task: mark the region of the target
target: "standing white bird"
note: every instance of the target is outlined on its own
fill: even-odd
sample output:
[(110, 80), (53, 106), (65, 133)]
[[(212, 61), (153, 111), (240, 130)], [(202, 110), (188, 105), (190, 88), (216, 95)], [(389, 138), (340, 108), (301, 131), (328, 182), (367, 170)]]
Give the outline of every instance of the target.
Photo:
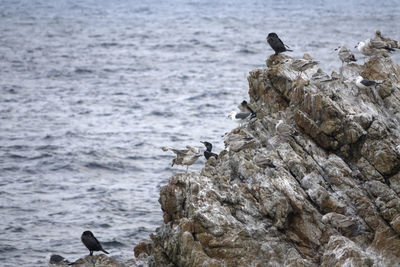
[(372, 56), (381, 56), (388, 57), (390, 52), (394, 50), (387, 47), (382, 47), (382, 42), (371, 42), (371, 39), (368, 39), (363, 42), (359, 42), (357, 46), (356, 45), (357, 48), (360, 52), (362, 54), (369, 57)]
[(340, 46), (334, 50), (338, 51), (338, 54), (339, 58), (342, 62), (342, 68), (344, 62), (349, 63), (353, 61), (358, 61), (355, 58), (354, 54), (349, 49), (344, 46)]
[(233, 111), (227, 116), (230, 118), (234, 121), (238, 122), (240, 127), (242, 126), (242, 123), (251, 118), (252, 113), (250, 112), (240, 112), (238, 113), (234, 111)]
[[(356, 86), (361, 89), (363, 89), (367, 92), (365, 93), (376, 102), (381, 105), (382, 103), (383, 105), (382, 100), (381, 98), (375, 89), (381, 82), (365, 79), (361, 76), (358, 76), (356, 79)], [(365, 90), (365, 89), (369, 89), (371, 90)]]
[(256, 117), (256, 113), (248, 104), (246, 100), (243, 100), (239, 106), (238, 104), (238, 108), (243, 112), (246, 113), (250, 112), (251, 114), (251, 118), (252, 118)]
[(177, 149), (170, 147), (162, 147), (163, 152), (164, 151), (168, 151), (169, 150), (176, 154), (176, 159), (175, 157), (172, 161), (172, 166), (177, 165), (185, 165), (187, 166), (186, 170), (186, 174), (188, 171), (188, 167), (196, 162), (198, 158), (202, 155), (199, 148), (197, 147), (190, 146), (186, 146), (186, 149)]
[(334, 50), (336, 50), (338, 51), (338, 55), (340, 60), (342, 61), (342, 65), (340, 71), (340, 80), (344, 79), (343, 78), (343, 68), (344, 62), (349, 63), (353, 61), (356, 61), (354, 54), (348, 49), (344, 46), (339, 46), (339, 47)]
[(365, 79), (361, 76), (358, 76), (356, 79), (356, 86), (361, 89), (366, 89), (370, 88), (375, 87), (380, 84), (382, 83), (371, 80)]

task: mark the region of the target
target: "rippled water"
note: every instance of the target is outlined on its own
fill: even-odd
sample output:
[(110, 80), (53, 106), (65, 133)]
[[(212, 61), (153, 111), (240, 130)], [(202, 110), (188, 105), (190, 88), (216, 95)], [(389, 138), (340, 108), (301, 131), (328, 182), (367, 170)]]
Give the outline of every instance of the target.
[[(217, 152), (224, 148), (222, 135), (234, 127), (235, 123), (227, 120), (226, 115), (248, 96), (247, 74), (249, 70), (262, 66), (272, 51), (264, 41), (268, 32), (275, 31), (294, 51), (291, 55), (298, 57), (307, 52), (320, 61), (323, 68), (329, 71), (339, 68), (340, 63), (333, 49), (340, 43), (353, 47), (359, 41), (372, 36), (375, 29), (381, 29), (384, 34), (400, 39), (400, 9), (398, 1), (368, 1), (363, 5), (356, 5), (356, 1), (243, 1), (230, 1), (223, 4), (215, 1), (134, 1), (83, 1), (51, 0), (21, 1), (1, 0), (0, 5), (0, 176), (0, 261), (4, 266), (43, 265), (45, 256), (50, 252), (60, 254), (72, 260), (89, 253), (80, 241), (80, 234), (87, 229), (92, 230), (108, 251), (117, 258), (133, 257), (132, 248), (163, 222), (158, 201), (160, 187), (166, 183), (171, 175), (184, 169), (169, 167), (173, 155), (160, 151), (163, 145), (182, 147), (188, 144), (200, 145), (200, 139), (213, 142)], [(202, 158), (190, 170), (200, 170), (205, 162)], [(400, 51), (393, 57), (399, 59)]]

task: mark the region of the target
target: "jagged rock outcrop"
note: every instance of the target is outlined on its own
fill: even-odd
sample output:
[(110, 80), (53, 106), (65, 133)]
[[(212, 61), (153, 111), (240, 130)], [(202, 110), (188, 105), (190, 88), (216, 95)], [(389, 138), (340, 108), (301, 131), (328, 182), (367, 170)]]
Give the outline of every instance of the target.
[(100, 254), (96, 255), (91, 255), (93, 256), (88, 255), (81, 258), (73, 262), (69, 261), (65, 259), (61, 260), (64, 257), (57, 255), (53, 258), (50, 254), (47, 259), (48, 263), (48, 266), (64, 266), (87, 267), (94, 267), (92, 266), (101, 267), (127, 267), (129, 266), (144, 267), (148, 266), (147, 261), (148, 263), (147, 255), (143, 254), (135, 258), (123, 262), (115, 259), (104, 254)]
[[(388, 58), (372, 58), (362, 65), (350, 64), (343, 69), (344, 80), (337, 79), (335, 73), (328, 75), (313, 64), (299, 72), (293, 69), (294, 59), (285, 55), (272, 55), (267, 62), (268, 69), (258, 69), (251, 71), (248, 78), (249, 84), (250, 105), (257, 113), (257, 118), (251, 120), (245, 127), (234, 129), (225, 140), (226, 150), (222, 151), (217, 160), (210, 158), (200, 174), (177, 174), (170, 179), (169, 184), (161, 189), (160, 201), (164, 216), (164, 223), (151, 237), (151, 241), (144, 241), (135, 248), (135, 256), (147, 254), (151, 266), (398, 266), (400, 262), (400, 136), (400, 68)], [(356, 87), (354, 80), (360, 73), (367, 79), (382, 80), (383, 84), (374, 90), (362, 90)], [(311, 60), (307, 54), (304, 60)]]

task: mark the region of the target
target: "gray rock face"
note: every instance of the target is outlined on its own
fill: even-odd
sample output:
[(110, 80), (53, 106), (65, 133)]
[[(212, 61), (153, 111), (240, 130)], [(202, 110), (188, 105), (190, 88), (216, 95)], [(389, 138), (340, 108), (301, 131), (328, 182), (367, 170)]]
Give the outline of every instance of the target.
[[(268, 69), (258, 69), (251, 71), (248, 77), (249, 85), (250, 104), (258, 114), (245, 127), (234, 129), (225, 140), (226, 150), (222, 151), (217, 160), (210, 158), (200, 174), (179, 174), (172, 177), (167, 185), (160, 190), (160, 201), (164, 216), (164, 223), (151, 237), (151, 241), (144, 241), (135, 248), (135, 256), (147, 254), (149, 266), (397, 266), (400, 262), (400, 148), (400, 67), (392, 62), (390, 58), (371, 58), (364, 65), (350, 64), (343, 69), (343, 81), (324, 73), (314, 64), (300, 71), (293, 68), (293, 58), (281, 54), (271, 56), (267, 62)], [(370, 80), (381, 80), (383, 84), (373, 90), (363, 91), (356, 87), (354, 80), (359, 74)]]

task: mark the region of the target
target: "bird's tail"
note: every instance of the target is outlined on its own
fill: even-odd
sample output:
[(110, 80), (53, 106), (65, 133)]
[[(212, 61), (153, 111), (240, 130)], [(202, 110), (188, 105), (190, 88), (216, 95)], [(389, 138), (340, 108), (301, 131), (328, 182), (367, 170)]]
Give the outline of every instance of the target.
[(108, 254), (110, 253), (103, 249), (100, 250), (106, 254)]
[(286, 51), (294, 52), (292, 51), (294, 50), (289, 49), (290, 47), (289, 46), (285, 44), (284, 46), (285, 46)]

